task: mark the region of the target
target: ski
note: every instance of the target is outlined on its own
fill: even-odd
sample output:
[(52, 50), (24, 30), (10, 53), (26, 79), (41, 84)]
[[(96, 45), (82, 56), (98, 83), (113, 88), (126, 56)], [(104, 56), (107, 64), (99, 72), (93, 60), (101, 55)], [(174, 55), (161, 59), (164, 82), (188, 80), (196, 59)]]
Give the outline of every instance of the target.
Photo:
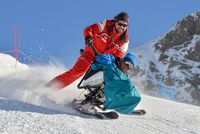
[(86, 115), (93, 116), (99, 119), (115, 119), (119, 118), (119, 116), (117, 112), (113, 111), (108, 111), (102, 112), (94, 111), (92, 112), (81, 107), (82, 105), (77, 101), (79, 100), (74, 99), (72, 102), (72, 107), (78, 111), (79, 112)]
[(91, 113), (79, 110), (76, 110), (83, 114), (90, 115), (88, 116), (93, 116), (99, 119), (118, 119), (119, 117), (118, 113), (114, 111), (104, 112), (99, 112)]
[(143, 109), (138, 109), (140, 110), (134, 110), (129, 114), (134, 115), (145, 115), (146, 113), (147, 112)]
[(114, 119), (118, 119), (119, 117), (118, 113), (114, 111), (110, 111), (108, 112), (97, 112), (97, 114), (100, 114), (105, 116), (105, 118)]
[(95, 117), (99, 119), (104, 119), (107, 118), (103, 115), (105, 114), (97, 113), (91, 113), (87, 112), (77, 109), (76, 110), (82, 114), (83, 114)]

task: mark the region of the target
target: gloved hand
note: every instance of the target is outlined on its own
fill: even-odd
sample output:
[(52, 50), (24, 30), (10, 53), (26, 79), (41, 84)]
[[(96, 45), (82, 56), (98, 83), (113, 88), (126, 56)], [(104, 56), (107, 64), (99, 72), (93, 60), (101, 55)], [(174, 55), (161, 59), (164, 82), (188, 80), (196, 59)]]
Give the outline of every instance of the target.
[(81, 55), (84, 51), (84, 49), (80, 49), (80, 53)]
[(117, 57), (115, 59), (115, 64), (118, 65), (119, 65), (120, 61), (120, 59), (121, 58)]
[(92, 42), (92, 37), (88, 36), (85, 38), (85, 44), (88, 45), (92, 45), (93, 41)]

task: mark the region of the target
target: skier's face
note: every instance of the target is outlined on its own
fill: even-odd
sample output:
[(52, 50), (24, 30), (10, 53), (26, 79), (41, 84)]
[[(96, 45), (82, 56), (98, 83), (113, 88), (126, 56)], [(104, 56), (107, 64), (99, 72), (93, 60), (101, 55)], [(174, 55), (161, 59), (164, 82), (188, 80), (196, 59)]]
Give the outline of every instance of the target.
[(120, 64), (120, 68), (123, 72), (127, 74), (128, 70), (130, 69), (129, 64), (124, 63), (126, 62), (121, 62)]
[(127, 28), (128, 27), (128, 23), (125, 21), (117, 21), (115, 24), (115, 28), (116, 32), (122, 34)]

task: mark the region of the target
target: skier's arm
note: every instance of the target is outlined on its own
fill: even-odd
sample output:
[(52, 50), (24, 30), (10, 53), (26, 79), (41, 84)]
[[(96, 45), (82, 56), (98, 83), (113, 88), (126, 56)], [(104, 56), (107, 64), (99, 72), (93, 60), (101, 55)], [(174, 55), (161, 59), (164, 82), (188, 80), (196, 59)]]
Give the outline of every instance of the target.
[(95, 33), (99, 33), (100, 31), (97, 24), (94, 24), (90, 26), (85, 28), (83, 32), (84, 38), (86, 38), (94, 36)]
[(84, 36), (84, 38), (96, 36), (96, 34), (97, 34), (103, 31), (105, 27), (106, 23), (106, 20), (102, 21), (100, 21), (96, 23), (85, 28), (83, 32)]
[(125, 43), (124, 43), (120, 48), (118, 44), (117, 44), (110, 48), (103, 52), (106, 54), (113, 53), (114, 53), (114, 56), (120, 58), (122, 58), (125, 54), (127, 52), (128, 48), (129, 41)]
[(128, 49), (129, 41), (125, 43), (124, 42), (123, 46), (119, 47), (119, 48), (114, 55), (115, 57), (119, 57), (120, 58), (124, 57), (124, 56)]

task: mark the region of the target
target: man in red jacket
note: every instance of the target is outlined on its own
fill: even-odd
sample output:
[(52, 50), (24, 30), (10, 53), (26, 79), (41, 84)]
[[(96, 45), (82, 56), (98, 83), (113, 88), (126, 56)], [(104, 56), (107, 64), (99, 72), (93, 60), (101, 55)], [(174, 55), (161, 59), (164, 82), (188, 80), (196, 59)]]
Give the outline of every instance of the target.
[(128, 38), (128, 29), (129, 18), (127, 13), (125, 12), (121, 12), (115, 16), (113, 20), (105, 20), (94, 24), (90, 26), (85, 28), (84, 31), (85, 42), (86, 46), (84, 50), (81, 54), (74, 66), (68, 71), (56, 77), (48, 83), (47, 84), (48, 87), (52, 87), (54, 88), (61, 89), (67, 86), (76, 80), (84, 74), (89, 68), (92, 63), (95, 59), (96, 54), (112, 54), (118, 59), (122, 58), (126, 52), (128, 48), (129, 39)]

